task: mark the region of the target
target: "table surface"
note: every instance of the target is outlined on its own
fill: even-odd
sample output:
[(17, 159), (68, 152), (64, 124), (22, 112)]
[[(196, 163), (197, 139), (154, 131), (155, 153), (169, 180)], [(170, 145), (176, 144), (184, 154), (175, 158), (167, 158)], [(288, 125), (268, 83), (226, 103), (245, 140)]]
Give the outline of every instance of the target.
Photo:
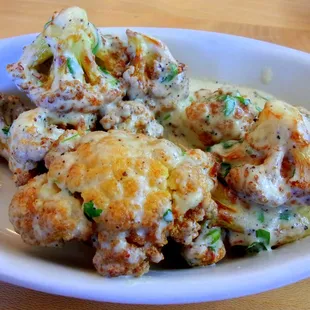
[[(77, 5), (87, 10), (90, 20), (99, 26), (134, 26), (167, 27), (199, 29), (241, 35), (275, 43), (310, 52), (310, 0), (304, 0), (159, 0), (155, 1), (139, 0), (68, 0), (64, 1), (52, 0), (0, 0), (0, 38), (7, 37), (40, 31), (52, 12), (68, 6)], [(176, 306), (160, 306), (161, 309), (221, 310), (240, 309), (244, 310), (269, 309), (310, 309), (310, 279), (309, 279), (290, 286), (257, 295), (226, 301), (204, 304)], [(103, 304), (50, 295), (20, 288), (0, 282), (0, 309), (64, 309), (68, 310), (91, 309), (142, 309), (146, 310), (156, 308), (153, 306), (126, 306), (114, 304)]]

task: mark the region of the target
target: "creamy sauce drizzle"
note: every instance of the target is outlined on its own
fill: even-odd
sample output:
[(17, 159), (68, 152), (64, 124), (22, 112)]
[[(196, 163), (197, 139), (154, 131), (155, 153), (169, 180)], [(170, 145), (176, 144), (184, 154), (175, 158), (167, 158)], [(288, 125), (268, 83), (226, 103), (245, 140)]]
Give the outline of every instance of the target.
[(190, 96), (185, 100), (181, 101), (175, 111), (163, 114), (160, 121), (164, 127), (164, 138), (166, 138), (184, 149), (195, 148), (202, 148), (201, 142), (197, 139), (197, 135), (186, 125), (185, 108), (191, 104), (191, 101), (195, 92), (201, 89), (207, 89), (213, 92), (220, 88), (226, 91), (234, 91), (238, 90), (242, 95), (250, 99), (255, 104), (261, 108), (264, 108), (265, 102), (271, 99), (275, 99), (272, 95), (250, 88), (224, 83), (218, 83), (220, 82), (206, 79), (198, 79), (192, 78), (190, 81)]

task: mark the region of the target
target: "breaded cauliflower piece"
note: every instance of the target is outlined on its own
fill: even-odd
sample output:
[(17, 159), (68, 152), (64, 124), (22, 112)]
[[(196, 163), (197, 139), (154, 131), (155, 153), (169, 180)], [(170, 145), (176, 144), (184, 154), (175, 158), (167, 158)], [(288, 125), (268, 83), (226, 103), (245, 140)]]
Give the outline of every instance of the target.
[(75, 239), (85, 241), (89, 239), (92, 233), (92, 224), (84, 216), (79, 199), (75, 198), (69, 191), (61, 190), (53, 180), (48, 178), (47, 174), (43, 174), (29, 181), (26, 185), (19, 188), (12, 201), (9, 208), (9, 218), (15, 229), (26, 243), (33, 245), (50, 246), (58, 246), (67, 241)]
[[(218, 205), (218, 213), (215, 218), (214, 224), (229, 230), (228, 236), (228, 240), (231, 246), (250, 246), (249, 250), (253, 252), (256, 251), (266, 250), (271, 247), (278, 246), (298, 240), (307, 236), (310, 234), (310, 200), (296, 199), (292, 204), (275, 207), (262, 206), (254, 203), (249, 203), (238, 197), (235, 192), (228, 187), (220, 183), (212, 193), (212, 196)], [(268, 237), (262, 240), (257, 231), (263, 230)]]
[(134, 133), (142, 133), (152, 137), (159, 138), (163, 136), (164, 128), (156, 120), (153, 112), (146, 106), (142, 102), (136, 101), (120, 101), (120, 102), (107, 105), (101, 110), (104, 115), (100, 122), (102, 126), (105, 130), (115, 129), (119, 129), (128, 131)]
[(275, 100), (266, 103), (264, 110), (260, 114), (258, 120), (246, 135), (244, 142), (235, 144), (232, 147), (225, 150), (222, 146), (213, 146), (211, 151), (220, 155), (227, 166), (231, 166), (231, 169), (225, 173), (225, 179), (229, 186), (236, 191), (241, 198), (247, 201), (275, 207), (285, 204), (293, 203), (295, 199), (300, 197), (307, 198), (310, 194), (310, 122), (304, 109), (299, 109), (281, 101)]
[(8, 141), (10, 134), (10, 129), (13, 122), (21, 113), (28, 110), (28, 108), (25, 104), (20, 101), (19, 97), (0, 93), (0, 156), (1, 156), (8, 160), (9, 158), (9, 154)]
[[(108, 276), (131, 275), (138, 276), (148, 271), (150, 262), (157, 263), (163, 259), (161, 249), (167, 242), (167, 236), (181, 236), (184, 222), (188, 220), (187, 215), (197, 208), (203, 223), (215, 205), (211, 199), (210, 193), (216, 182), (214, 173), (216, 165), (212, 155), (198, 150), (193, 150), (184, 155), (181, 149), (167, 140), (151, 138), (142, 134), (133, 134), (119, 130), (112, 130), (108, 132), (93, 132), (77, 138), (65, 153), (57, 153), (57, 145), (55, 145), (56, 152), (52, 149), (53, 155), (48, 164), (49, 170), (47, 174), (33, 180), (45, 179), (48, 185), (60, 191), (57, 195), (72, 193), (74, 201), (79, 201), (79, 207), (93, 225), (94, 232), (93, 237), (97, 251), (93, 260), (95, 267), (100, 274)], [(29, 220), (21, 211), (17, 217), (11, 216), (11, 221), (26, 242), (34, 237), (31, 229), (21, 229)], [(24, 197), (20, 189), (9, 207), (18, 210), (17, 200), (22, 208), (28, 198)], [(48, 225), (40, 228), (42, 232), (57, 229)], [(34, 243), (45, 245), (45, 238), (38, 238)], [(198, 237), (200, 224), (196, 223), (197, 233), (192, 239)], [(174, 225), (178, 225), (178, 233), (172, 233)], [(57, 216), (58, 205), (54, 205), (54, 216)], [(45, 199), (48, 200), (51, 195), (46, 191)], [(33, 210), (29, 202), (29, 209)], [(32, 218), (37, 215), (31, 213)], [(187, 233), (186, 238), (191, 239)]]
[(61, 114), (49, 112), (47, 109), (37, 108), (25, 112), (19, 115), (17, 119), (13, 123), (11, 127), (8, 141), (9, 157), (8, 155), (9, 166), (14, 175), (13, 177), (15, 182), (18, 186), (23, 185), (32, 177), (37, 174), (36, 169), (39, 162), (43, 160), (52, 143), (58, 139), (65, 131), (65, 128), (70, 125), (82, 131), (86, 130), (93, 127), (96, 120), (96, 116), (91, 114), (80, 114), (75, 112), (71, 112), (66, 114)]
[(187, 98), (189, 94), (189, 79), (188, 79), (185, 65), (176, 61), (165, 44), (158, 40), (143, 34), (127, 30), (128, 44), (128, 50), (130, 57), (130, 62), (128, 67), (123, 76), (125, 80), (130, 84), (127, 93), (130, 100), (141, 99), (145, 101), (151, 108), (157, 112), (165, 111), (174, 109), (180, 100)]
[(25, 48), (22, 56), (18, 62), (7, 66), (7, 70), (12, 77), (18, 88), (26, 92), (30, 99), (39, 107), (45, 108), (51, 111), (63, 112), (74, 111), (86, 113), (93, 113), (98, 111), (104, 104), (120, 100), (125, 95), (126, 89), (123, 79), (118, 79), (123, 73), (127, 59), (125, 47), (117, 37), (107, 36), (102, 36), (97, 28), (89, 22), (85, 11), (77, 7), (71, 7), (55, 13), (42, 32), (30, 45)]
[(222, 239), (222, 235), (221, 228), (210, 225), (210, 221), (205, 221), (202, 225), (199, 235), (191, 244), (184, 246), (182, 254), (183, 256), (190, 266), (203, 266), (213, 264), (223, 259), (226, 253), (225, 247)]
[(243, 138), (255, 119), (258, 115), (258, 111), (254, 103), (240, 94), (238, 91), (232, 92), (224, 92), (222, 89), (212, 92), (206, 89), (202, 89), (195, 92), (192, 103), (186, 109), (187, 126), (195, 132), (204, 146), (209, 146), (227, 140), (238, 140)]

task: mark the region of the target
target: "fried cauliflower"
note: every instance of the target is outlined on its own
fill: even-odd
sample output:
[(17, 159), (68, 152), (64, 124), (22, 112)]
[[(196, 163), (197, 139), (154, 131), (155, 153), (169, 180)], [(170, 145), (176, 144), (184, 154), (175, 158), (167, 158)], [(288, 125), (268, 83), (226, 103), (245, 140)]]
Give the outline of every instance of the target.
[(145, 105), (141, 102), (137, 101), (120, 101), (120, 102), (107, 105), (102, 109), (104, 116), (100, 122), (102, 126), (105, 130), (115, 129), (119, 129), (128, 131), (134, 133), (142, 133), (152, 137), (159, 138), (163, 136), (163, 126), (159, 124), (156, 120), (153, 112)]
[[(10, 206), (10, 219), (17, 232), (21, 234), (24, 241), (31, 244), (44, 245), (53, 245), (73, 239), (84, 240), (91, 236), (97, 251), (93, 260), (95, 267), (100, 274), (107, 276), (131, 275), (138, 276), (148, 271), (150, 262), (157, 263), (163, 259), (161, 249), (167, 242), (167, 237), (171, 236), (186, 247), (193, 245), (201, 230), (201, 225), (216, 212), (216, 206), (212, 200), (210, 192), (216, 184), (215, 172), (217, 168), (213, 156), (198, 150), (192, 150), (184, 154), (181, 149), (167, 140), (148, 137), (142, 134), (133, 134), (119, 130), (113, 130), (109, 132), (93, 132), (77, 138), (65, 153), (52, 151), (53, 155), (50, 159), (47, 173), (36, 177), (20, 189), (14, 197)], [(224, 255), (210, 256), (210, 251), (215, 249), (210, 248), (201, 253), (194, 264), (212, 264)]]
[(306, 110), (294, 107), (282, 101), (275, 100), (266, 103), (264, 110), (260, 114), (258, 120), (248, 133), (246, 134), (245, 139), (242, 143), (236, 143), (225, 149), (222, 145), (212, 147), (212, 152), (219, 154), (229, 169), (224, 177), (229, 186), (238, 193), (239, 197), (247, 201), (274, 207), (292, 203), (297, 199), (302, 197), (306, 199), (310, 194), (310, 122)]
[(249, 203), (239, 198), (235, 192), (226, 186), (219, 184), (211, 194), (218, 206), (218, 213), (214, 220), (214, 224), (229, 230), (228, 236), (228, 240), (231, 246), (247, 246), (249, 252), (253, 253), (269, 249), (272, 247), (279, 246), (305, 237), (310, 234), (310, 199), (297, 199), (289, 205), (284, 205), (276, 207), (263, 207), (259, 204)]
[(45, 108), (51, 111), (62, 112), (76, 111), (86, 113), (95, 113), (105, 104), (120, 100), (125, 95), (126, 87), (121, 77), (127, 62), (126, 50), (119, 38), (111, 36), (103, 36), (95, 26), (89, 22), (85, 11), (77, 7), (71, 7), (54, 14), (51, 20), (47, 22), (41, 34), (29, 45), (24, 49), (23, 54), (19, 61), (7, 66), (7, 70), (20, 90), (25, 91), (31, 100), (39, 107)]
[(11, 126), (15, 119), (23, 112), (28, 110), (28, 108), (25, 104), (20, 101), (19, 97), (0, 93), (0, 156), (1, 156), (8, 160), (9, 156), (8, 139), (9, 139)]
[(186, 109), (186, 125), (195, 132), (203, 146), (209, 146), (227, 140), (236, 140), (243, 139), (258, 114), (257, 106), (237, 91), (233, 92), (225, 92), (220, 89), (214, 92), (212, 92), (206, 89), (202, 89), (195, 92), (192, 102)]
[(53, 142), (57, 140), (65, 131), (66, 127), (69, 125), (81, 131), (84, 131), (93, 127), (96, 120), (96, 116), (91, 114), (79, 114), (75, 112), (71, 112), (66, 114), (61, 114), (49, 112), (47, 109), (37, 108), (21, 113), (11, 126), (8, 140), (8, 144), (9, 156), (8, 154), (9, 167), (14, 175), (14, 181), (18, 186), (25, 184), (29, 179), (37, 174), (36, 168), (37, 168), (39, 162), (43, 161), (44, 157), (50, 148)]
[(129, 86), (127, 93), (130, 100), (141, 99), (145, 101), (154, 111), (158, 112), (170, 110), (174, 109), (180, 100), (187, 98), (189, 94), (189, 79), (188, 79), (185, 65), (176, 61), (165, 44), (158, 40), (143, 34), (127, 30), (128, 44), (128, 49), (130, 60), (129, 65), (123, 76)]

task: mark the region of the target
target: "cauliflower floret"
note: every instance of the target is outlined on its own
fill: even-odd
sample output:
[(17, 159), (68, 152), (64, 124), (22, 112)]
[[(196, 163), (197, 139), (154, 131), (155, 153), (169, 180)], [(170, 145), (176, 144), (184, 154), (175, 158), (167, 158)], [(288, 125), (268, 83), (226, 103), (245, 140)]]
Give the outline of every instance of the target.
[(225, 163), (226, 166), (230, 168), (224, 176), (226, 181), (230, 187), (236, 191), (240, 197), (248, 201), (276, 207), (285, 204), (293, 202), (297, 197), (306, 197), (310, 195), (310, 122), (305, 111), (292, 106), (284, 102), (275, 100), (266, 103), (264, 110), (260, 113), (258, 121), (253, 126), (247, 134), (243, 143), (236, 143), (229, 148), (225, 149), (222, 145), (213, 146), (211, 151), (220, 155)]
[[(202, 222), (209, 214), (209, 209), (215, 208), (210, 196), (210, 191), (216, 182), (214, 177), (215, 165), (212, 155), (206, 154), (199, 150), (193, 150), (184, 155), (180, 148), (168, 141), (163, 139), (158, 140), (141, 134), (133, 134), (119, 130), (112, 130), (108, 132), (92, 132), (78, 138), (65, 154), (55, 153), (48, 165), (49, 169), (47, 174), (33, 180), (45, 179), (48, 185), (60, 192), (56, 195), (67, 195), (72, 192), (72, 199), (79, 202), (79, 214), (82, 209), (94, 229), (93, 239), (97, 251), (93, 261), (96, 268), (100, 274), (110, 276), (130, 274), (137, 276), (148, 271), (150, 262), (157, 263), (163, 259), (161, 248), (166, 244), (168, 235), (177, 236), (172, 232), (174, 224), (181, 227), (177, 230), (182, 232), (182, 222), (187, 220), (186, 216), (197, 208)], [(44, 237), (37, 238), (28, 227), (29, 220), (25, 213), (21, 212), (13, 218), (12, 223), (19, 233), (23, 234), (23, 239), (28, 242), (45, 245), (46, 241)], [(18, 211), (18, 202), (23, 207), (28, 198), (23, 196), (21, 189), (14, 198), (11, 207)], [(48, 226), (40, 226), (40, 231), (51, 230), (55, 231), (59, 228)], [(54, 204), (53, 214), (57, 219), (58, 206)], [(44, 197), (47, 202), (51, 195), (48, 192)], [(32, 210), (31, 202), (27, 207)]]
[(15, 229), (26, 243), (33, 245), (50, 246), (58, 246), (67, 241), (75, 239), (85, 241), (89, 239), (92, 233), (92, 225), (85, 217), (81, 208), (80, 201), (67, 191), (61, 190), (53, 180), (48, 178), (46, 174), (42, 174), (29, 181), (26, 185), (19, 188), (12, 201), (9, 208), (9, 218)]
[[(310, 210), (309, 206), (310, 200), (297, 199), (293, 202), (286, 206), (271, 207), (263, 206), (253, 203), (249, 203), (238, 197), (235, 192), (228, 187), (219, 183), (215, 190), (212, 192), (212, 196), (218, 205), (218, 212), (213, 221), (213, 225), (219, 226), (229, 230), (228, 236), (228, 240), (231, 246), (251, 246), (248, 250), (253, 251), (265, 250), (268, 248), (281, 245), (298, 240), (310, 234)], [(265, 230), (266, 238), (262, 240), (256, 231)]]
[(19, 115), (17, 119), (13, 123), (11, 127), (8, 142), (9, 155), (8, 158), (10, 170), (14, 173), (14, 180), (17, 185), (23, 185), (32, 177), (37, 174), (36, 168), (37, 168), (39, 162), (43, 160), (45, 155), (50, 148), (52, 143), (58, 139), (65, 131), (65, 128), (70, 125), (82, 131), (93, 127), (96, 120), (96, 116), (91, 114), (89, 115), (85, 115), (74, 112), (63, 114), (54, 113), (42, 108), (38, 108), (33, 110), (27, 111)]
[(134, 133), (143, 133), (149, 136), (158, 138), (163, 136), (163, 126), (158, 123), (155, 119), (154, 113), (146, 106), (142, 103), (138, 101), (120, 101), (120, 102), (107, 105), (101, 110), (104, 115), (100, 122), (105, 130), (115, 129), (119, 129), (128, 131)]
[(124, 48), (118, 37), (102, 36), (93, 24), (89, 22), (85, 11), (77, 7), (71, 7), (54, 14), (52, 18), (45, 26), (43, 31), (30, 45), (25, 48), (22, 56), (18, 62), (7, 66), (8, 71), (12, 77), (19, 89), (25, 91), (29, 97), (37, 106), (59, 112), (73, 111), (88, 113), (97, 112), (104, 104), (120, 100), (125, 94), (125, 85), (122, 79), (118, 79), (123, 72), (127, 58)]
[(202, 225), (201, 231), (199, 232), (199, 236), (190, 244), (185, 246), (182, 253), (185, 259), (189, 265), (194, 266), (203, 266), (212, 264), (216, 263), (220, 260), (225, 256), (226, 252), (222, 238), (221, 228), (212, 226), (209, 221), (205, 221)]
[(10, 133), (10, 129), (13, 122), (21, 113), (28, 110), (28, 107), (20, 101), (20, 100), (17, 96), (7, 95), (0, 92), (0, 156), (1, 156), (8, 160), (9, 158), (8, 140)]
[(130, 57), (130, 63), (127, 70), (122, 77), (129, 83), (129, 88), (127, 94), (130, 100), (141, 99), (145, 101), (149, 106), (157, 112), (174, 109), (180, 100), (187, 98), (189, 94), (189, 80), (186, 71), (186, 66), (174, 59), (166, 45), (156, 39), (133, 31), (127, 30), (128, 44), (128, 49)]
[(236, 140), (244, 138), (245, 134), (249, 129), (258, 114), (255, 104), (248, 99), (241, 95), (238, 91), (234, 92), (225, 92), (220, 89), (214, 92), (212, 92), (206, 89), (202, 89), (195, 92), (191, 105), (186, 108), (187, 126), (193, 130), (197, 134), (199, 139), (205, 147), (227, 140)]

